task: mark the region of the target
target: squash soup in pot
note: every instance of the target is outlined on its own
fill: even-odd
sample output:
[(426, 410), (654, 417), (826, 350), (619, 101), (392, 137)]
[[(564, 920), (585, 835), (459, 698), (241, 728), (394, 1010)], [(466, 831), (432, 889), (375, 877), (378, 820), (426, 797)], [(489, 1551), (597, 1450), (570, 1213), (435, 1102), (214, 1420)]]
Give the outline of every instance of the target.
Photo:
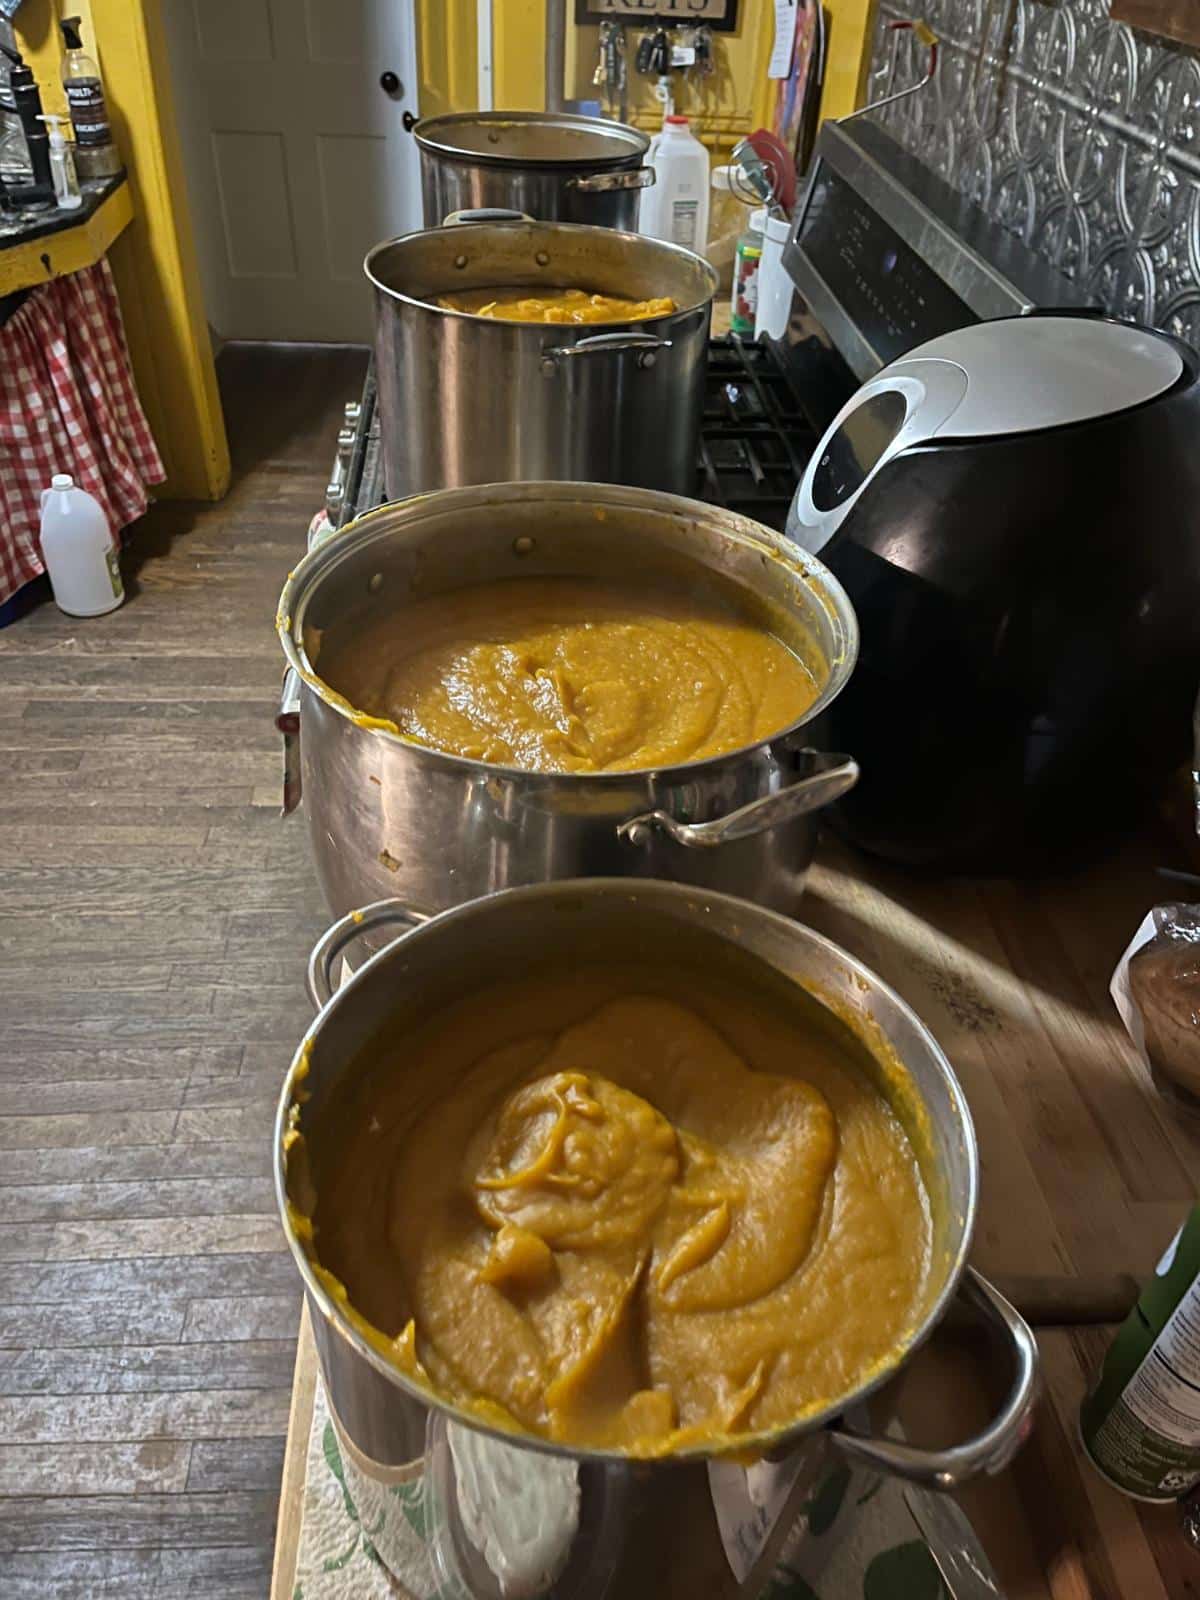
[(734, 973), (673, 966), (668, 952), (662, 965), (596, 961), (567, 970), (562, 963), (486, 988), (371, 1048), (371, 1063), (323, 1108), (320, 1145), (309, 1151), (294, 1122), (287, 1159), (291, 1219), (323, 1283), (378, 1351), (436, 1394), (494, 1425), (569, 1445), (654, 1457), (689, 1448), (735, 1449), (738, 1439), (789, 1425), (829, 1405), (893, 1361), (922, 1315), (930, 1273), (931, 1219), (912, 1107), (846, 1025), (785, 978), (761, 990)]
[(821, 686), (813, 667), (749, 608), (733, 585), (704, 580), (669, 586), (663, 582), (534, 576), (481, 584), (418, 600), (392, 615), (370, 617), (321, 638), (317, 668), (323, 680), (362, 714), (422, 744), (451, 754), (539, 773), (621, 772), (680, 764), (732, 752), (771, 737), (799, 719), (818, 697)]
[(670, 315), (678, 309), (675, 301), (667, 296), (639, 300), (576, 288), (553, 288), (534, 285), (468, 289), (440, 294), (436, 301), (437, 307), (509, 322), (559, 324), (621, 323)]

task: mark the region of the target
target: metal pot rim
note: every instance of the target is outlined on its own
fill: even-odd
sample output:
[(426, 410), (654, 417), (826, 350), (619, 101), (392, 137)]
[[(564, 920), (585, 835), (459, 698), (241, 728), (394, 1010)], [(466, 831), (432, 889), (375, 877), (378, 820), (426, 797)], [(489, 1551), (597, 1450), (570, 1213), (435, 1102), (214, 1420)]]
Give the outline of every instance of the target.
[(287, 661), (304, 684), (338, 714), (362, 732), (483, 778), (535, 779), (550, 788), (597, 784), (615, 788), (648, 777), (669, 783), (682, 783), (699, 770), (713, 771), (742, 762), (751, 753), (791, 740), (801, 729), (825, 712), (847, 683), (858, 657), (859, 627), (851, 601), (837, 578), (815, 557), (767, 527), (737, 513), (722, 511), (721, 536), (764, 547), (767, 554), (813, 584), (818, 597), (828, 596), (846, 636), (842, 655), (830, 663), (829, 678), (815, 701), (799, 718), (766, 738), (721, 754), (663, 767), (589, 773), (543, 773), (441, 751), (386, 728), (366, 727), (354, 720), (362, 714), (320, 678), (309, 663), (300, 638), (304, 609), (323, 576), (363, 537), (387, 538), (390, 528), (374, 529), (371, 525), (401, 508), (411, 517), (419, 518), (424, 510), (464, 508), (484, 510), (491, 494), (505, 500), (567, 500), (643, 509), (678, 515), (712, 514), (720, 509), (683, 496), (615, 484), (528, 480), (524, 482), (466, 486), (429, 492), (373, 508), (309, 551), (287, 576), (276, 612), (276, 630)]
[[(716, 294), (720, 276), (708, 261), (683, 246), (631, 232), (593, 224), (554, 221), (514, 220), (487, 223), (465, 222), (446, 227), (415, 230), (375, 243), (363, 258), (363, 272), (375, 291), (392, 299), (434, 315), (512, 330), (527, 337), (553, 335), (558, 339), (579, 327), (591, 332), (659, 327), (703, 308)], [(522, 229), (530, 233), (554, 235), (561, 233), (596, 235), (629, 241), (635, 248), (670, 254), (702, 269), (709, 286), (707, 295), (658, 317), (598, 324), (556, 324), (508, 322), (448, 308), (385, 283), (374, 271), (374, 262), (386, 251), (419, 239), (428, 240), (431, 234), (451, 234), (466, 246), (483, 233), (499, 228)]]
[[(626, 162), (642, 160), (649, 148), (650, 136), (631, 125), (611, 119), (599, 119), (566, 113), (491, 111), (467, 111), (435, 115), (419, 120), (412, 131), (419, 148), (436, 156), (495, 167), (568, 172), (607, 170)], [(504, 125), (513, 123), (540, 126), (548, 130), (563, 129), (576, 130), (623, 147), (609, 154), (583, 158), (569, 158), (549, 156), (531, 157), (472, 150), (452, 142), (454, 130), (471, 125)]]
[[(933, 1333), (956, 1293), (965, 1270), (976, 1221), (979, 1180), (978, 1147), (968, 1102), (950, 1063), (931, 1031), (902, 997), (870, 968), (828, 937), (789, 917), (732, 896), (665, 880), (563, 879), (499, 890), (445, 910), (384, 947), (363, 964), (318, 1013), (295, 1052), (284, 1079), (274, 1124), (272, 1162), (277, 1204), (287, 1242), (307, 1291), (335, 1331), (378, 1372), (425, 1406), (505, 1442), (576, 1460), (627, 1464), (641, 1459), (617, 1450), (597, 1450), (559, 1444), (538, 1435), (500, 1430), (420, 1385), (370, 1345), (346, 1319), (319, 1280), (291, 1224), (288, 1208), (284, 1141), (296, 1087), (306, 1074), (308, 1053), (321, 1028), (340, 1006), (346, 1005), (365, 978), (410, 940), (431, 937), (434, 931), (488, 912), (481, 909), (505, 902), (575, 895), (690, 901), (732, 908), (739, 916), (769, 921), (792, 941), (820, 948), (846, 965), (866, 991), (875, 991), (905, 1013), (945, 1079), (964, 1138), (968, 1178), (959, 1243), (939, 1290), (906, 1341), (884, 1365), (835, 1401), (789, 1425), (737, 1438), (736, 1450), (772, 1453), (833, 1422), (848, 1409), (862, 1403), (889, 1381)], [(722, 1452), (694, 1445), (666, 1456), (646, 1458), (650, 1465), (714, 1459)]]

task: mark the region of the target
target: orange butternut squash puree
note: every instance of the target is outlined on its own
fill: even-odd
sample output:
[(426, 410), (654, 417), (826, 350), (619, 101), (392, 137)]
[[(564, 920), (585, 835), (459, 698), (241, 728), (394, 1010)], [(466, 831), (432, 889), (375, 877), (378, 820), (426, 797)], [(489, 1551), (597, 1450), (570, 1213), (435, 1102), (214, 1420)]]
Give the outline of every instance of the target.
[(471, 313), (501, 321), (557, 324), (570, 323), (582, 324), (635, 321), (671, 314), (677, 309), (674, 299), (662, 297), (639, 301), (575, 288), (548, 288), (532, 285), (472, 289), (438, 295), (439, 308)]
[(465, 588), (419, 602), (396, 615), (323, 639), (319, 663), (322, 677), (360, 711), (435, 749), (536, 772), (590, 772), (632, 770), (686, 762), (741, 748), (781, 731), (810, 707), (820, 690), (808, 668), (787, 646), (721, 596), (658, 591), (632, 582), (552, 578), (508, 580)]
[(649, 1455), (780, 1426), (846, 1393), (911, 1332), (928, 1273), (930, 1228), (924, 1186), (906, 1133), (884, 1097), (832, 1034), (799, 1022), (781, 1005), (706, 973), (647, 973), (613, 965), (531, 978), (488, 990), (407, 1035), (391, 1066), (367, 1077), (338, 1111), (315, 1159), (315, 1252), (379, 1349), (445, 1397), (503, 1424), (560, 1441)]

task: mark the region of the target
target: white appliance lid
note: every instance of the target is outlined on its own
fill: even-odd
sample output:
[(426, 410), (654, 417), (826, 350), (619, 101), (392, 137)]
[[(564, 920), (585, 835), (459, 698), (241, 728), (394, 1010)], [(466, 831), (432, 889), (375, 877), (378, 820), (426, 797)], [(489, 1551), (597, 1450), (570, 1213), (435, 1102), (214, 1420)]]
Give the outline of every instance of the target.
[(1096, 419), (1144, 403), (1169, 390), (1184, 372), (1184, 361), (1172, 342), (1153, 331), (1097, 318), (1039, 315), (976, 323), (926, 342), (878, 374), (875, 384), (893, 375), (902, 376), (912, 361), (935, 359), (960, 366), (968, 381), (960, 401), (931, 432), (938, 437), (953, 439), (1028, 432)]

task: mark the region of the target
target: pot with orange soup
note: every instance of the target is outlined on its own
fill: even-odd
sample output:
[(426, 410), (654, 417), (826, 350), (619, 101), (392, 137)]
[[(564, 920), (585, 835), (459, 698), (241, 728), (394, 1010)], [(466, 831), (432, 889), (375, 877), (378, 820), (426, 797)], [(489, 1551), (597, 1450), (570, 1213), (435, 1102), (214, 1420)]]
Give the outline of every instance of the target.
[(319, 879), (334, 914), (391, 895), (436, 910), (509, 886), (580, 876), (654, 877), (693, 882), (792, 912), (814, 851), (818, 809), (855, 783), (854, 760), (822, 749), (821, 717), (853, 671), (857, 623), (842, 588), (820, 563), (766, 528), (721, 508), (649, 491), (600, 484), (526, 483), (448, 490), (381, 507), (310, 552), (287, 580), (276, 624), (290, 666), (299, 678), (302, 785)]
[[(1018, 1314), (966, 1264), (979, 1179), (974, 1136), (964, 1096), (936, 1042), (900, 998), (844, 950), (799, 924), (732, 898), (678, 885), (587, 880), (504, 892), (429, 919), (396, 900), (364, 908), (335, 923), (313, 952), (309, 982), (321, 1013), (290, 1067), (276, 1120), (275, 1175), (283, 1222), (307, 1292), (327, 1395), (346, 1458), (378, 1484), (423, 1475), (434, 1516), (434, 1555), (454, 1594), (751, 1595), (745, 1561), (763, 1578), (831, 1459), (945, 1489), (1006, 1464), (1025, 1432), (1036, 1389), (1036, 1343)], [(1014, 1373), (1006, 1401), (977, 1438), (931, 1452), (847, 1427), (843, 1419), (895, 1375), (959, 1294), (992, 1323), (1007, 1345)], [(722, 1505), (748, 1468), (785, 1485), (760, 1549), (732, 1548)], [(407, 928), (333, 995), (333, 971), (356, 938)]]
[(695, 493), (715, 272), (708, 262), (682, 247), (611, 228), (478, 211), (458, 213), (456, 222), (379, 243), (363, 263), (374, 299), (374, 351), (384, 478), (390, 499), (467, 484), (550, 479), (625, 483), (682, 494)]

